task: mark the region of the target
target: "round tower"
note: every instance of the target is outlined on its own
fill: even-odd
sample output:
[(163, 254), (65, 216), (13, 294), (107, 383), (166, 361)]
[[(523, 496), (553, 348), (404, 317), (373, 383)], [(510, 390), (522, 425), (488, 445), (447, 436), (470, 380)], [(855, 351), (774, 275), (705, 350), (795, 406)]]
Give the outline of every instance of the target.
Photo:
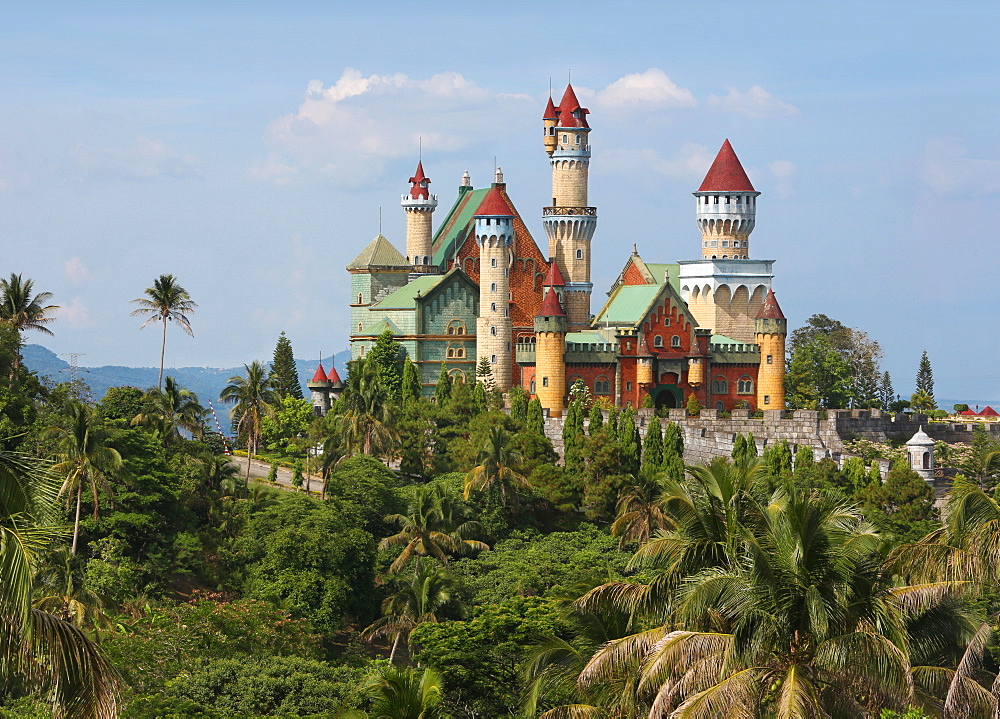
[(747, 259), (749, 255), (749, 236), (755, 225), (756, 198), (760, 195), (753, 187), (727, 138), (699, 189), (695, 193), (697, 223), (702, 236), (702, 258)]
[(430, 194), (428, 187), (431, 181), (425, 175), (421, 161), (418, 165), (414, 176), (409, 179), (411, 191), (401, 197), (401, 205), (406, 213), (406, 249), (407, 259), (413, 266), (413, 272), (420, 274), (431, 274), (439, 272), (438, 268), (432, 265), (433, 260), (432, 245), (432, 215), (438, 204), (437, 195)]
[(312, 378), (306, 385), (310, 391), (312, 404), (314, 413), (318, 416), (325, 416), (329, 411), (331, 407), (330, 392), (331, 394), (332, 384), (323, 367), (322, 362), (320, 362)]
[(551, 98), (544, 114), (545, 144), (552, 170), (552, 205), (543, 209), (543, 223), (549, 242), (549, 255), (558, 265), (567, 283), (562, 296), (570, 331), (588, 330), (590, 324), (590, 301), (592, 289), (590, 266), (591, 258), (591, 241), (595, 231), (597, 218), (596, 208), (588, 206), (588, 182), (591, 151), (589, 140), (590, 129), (586, 117), (590, 110), (581, 107), (572, 86), (568, 85), (558, 107), (552, 105)]
[(636, 382), (640, 390), (647, 389), (653, 385), (653, 356), (646, 341), (644, 333), (640, 329), (637, 344), (637, 359)]
[(772, 290), (769, 290), (761, 307), (755, 318), (755, 341), (760, 350), (760, 362), (757, 379), (757, 408), (783, 410), (785, 406), (784, 384), (785, 376), (785, 345), (787, 333), (787, 321), (783, 314)]
[(499, 188), (495, 184), (480, 204), (475, 217), (475, 233), (479, 251), (480, 266), (479, 287), (479, 312), (476, 342), (478, 359), (485, 357), (491, 366), (496, 387), (502, 392), (510, 388), (512, 376), (512, 325), (509, 308), (510, 301), (509, 272), (512, 262), (512, 248), (515, 234), (514, 217)]
[(916, 472), (927, 482), (933, 482), (934, 477), (935, 461), (934, 456), (935, 440), (926, 434), (921, 426), (918, 431), (906, 444), (907, 456), (911, 469)]
[(567, 317), (560, 300), (560, 294), (565, 290), (565, 283), (557, 264), (552, 262), (543, 286), (544, 298), (534, 320), (536, 365), (535, 392), (543, 409), (548, 410), (549, 417), (562, 417), (566, 393), (565, 339), (567, 330)]

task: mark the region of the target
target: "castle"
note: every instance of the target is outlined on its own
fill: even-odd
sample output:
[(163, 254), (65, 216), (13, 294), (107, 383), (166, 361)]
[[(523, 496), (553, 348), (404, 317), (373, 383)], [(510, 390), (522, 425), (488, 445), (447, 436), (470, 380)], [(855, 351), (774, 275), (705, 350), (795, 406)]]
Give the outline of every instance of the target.
[[(431, 221), (439, 201), (420, 162), (400, 203), (406, 214), (406, 255), (401, 253), (379, 234), (346, 268), (351, 276), (351, 350), (354, 361), (363, 357), (382, 333), (390, 330), (419, 370), (424, 393), (431, 396), (444, 366), (454, 381), (475, 381), (477, 361), (485, 357), (502, 392), (518, 385), (538, 399), (550, 417), (560, 417), (566, 407), (568, 388), (581, 379), (596, 398), (606, 397), (618, 406), (678, 408), (693, 396), (699, 405), (715, 409), (784, 409), (785, 340), (788, 326), (771, 289), (773, 260), (751, 260), (749, 244), (759, 197), (727, 139), (694, 196), (702, 257), (670, 264), (645, 262), (634, 248), (599, 312), (591, 316), (591, 248), (597, 224), (597, 208), (588, 204), (588, 181), (591, 158), (589, 114), (569, 84), (557, 106), (550, 97), (543, 115), (543, 142), (552, 172), (552, 202), (541, 210), (549, 250), (543, 254), (508, 195), (501, 170), (488, 188), (474, 189), (466, 172), (453, 205), (435, 232)], [(328, 409), (330, 393), (342, 387), (319, 367), (310, 385), (318, 412)]]

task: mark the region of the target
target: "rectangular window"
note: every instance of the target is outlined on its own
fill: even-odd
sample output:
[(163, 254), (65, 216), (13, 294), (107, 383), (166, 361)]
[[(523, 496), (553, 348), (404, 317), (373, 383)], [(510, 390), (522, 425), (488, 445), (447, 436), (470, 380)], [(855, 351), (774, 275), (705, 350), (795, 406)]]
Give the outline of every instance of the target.
[(712, 204), (719, 204), (719, 196), (714, 196), (714, 203)]
[(491, 267), (495, 268), (496, 266), (497, 268), (497, 259), (495, 258), (491, 258)]
[(496, 364), (497, 362), (497, 355), (493, 354), (495, 355), (491, 355), (491, 364)]
[(548, 377), (543, 377), (542, 382), (542, 386), (544, 387), (548, 387)]
[(629, 381), (627, 382), (626, 383), (626, 391), (631, 391), (632, 389), (632, 383), (633, 382)]
[(725, 204), (730, 204), (730, 196), (725, 196)]
[(671, 321), (669, 317), (665, 317), (664, 319), (664, 323), (663, 323), (665, 327), (669, 327)]
[(766, 363), (768, 364), (772, 364), (773, 362), (773, 356), (771, 355), (767, 355), (766, 358)]
[(729, 247), (729, 241), (722, 241), (722, 247)]
[(770, 397), (769, 395), (765, 395), (764, 398), (764, 404), (766, 405), (770, 403)]

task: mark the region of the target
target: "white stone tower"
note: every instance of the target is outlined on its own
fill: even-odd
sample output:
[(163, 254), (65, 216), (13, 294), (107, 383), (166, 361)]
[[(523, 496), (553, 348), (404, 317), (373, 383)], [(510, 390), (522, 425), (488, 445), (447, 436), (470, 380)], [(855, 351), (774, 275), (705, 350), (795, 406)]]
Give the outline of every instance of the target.
[(496, 387), (503, 392), (510, 388), (512, 377), (512, 325), (509, 306), (511, 298), (509, 280), (509, 273), (512, 263), (512, 250), (515, 236), (514, 217), (500, 190), (495, 184), (480, 204), (475, 216), (475, 234), (479, 249), (480, 268), (479, 275), (479, 312), (476, 341), (478, 359), (485, 357), (491, 366)]
[(935, 442), (930, 436), (926, 434), (921, 426), (918, 431), (906, 444), (907, 456), (910, 466), (920, 477), (929, 483), (933, 483), (935, 465), (934, 456)]
[(409, 179), (411, 186), (410, 192), (402, 196), (401, 205), (405, 211), (407, 219), (406, 234), (406, 251), (407, 259), (413, 266), (413, 274), (433, 274), (439, 272), (439, 268), (433, 266), (432, 245), (432, 215), (438, 204), (437, 195), (430, 194), (428, 187), (431, 181), (425, 175), (421, 161), (418, 165), (414, 176)]
[(549, 240), (549, 256), (557, 263), (566, 282), (563, 299), (570, 332), (588, 329), (590, 325), (590, 301), (593, 286), (591, 282), (591, 241), (596, 228), (597, 217), (596, 208), (588, 206), (588, 182), (591, 153), (589, 142), (590, 129), (586, 117), (590, 110), (581, 107), (571, 85), (568, 84), (559, 106), (555, 107), (550, 98), (543, 117), (544, 147), (549, 156), (552, 170), (552, 205), (543, 209), (543, 224)]
[(699, 189), (693, 193), (697, 201), (696, 211), (697, 223), (702, 235), (702, 258), (745, 259), (749, 257), (749, 236), (755, 225), (756, 198), (761, 194), (754, 189), (727, 138)]

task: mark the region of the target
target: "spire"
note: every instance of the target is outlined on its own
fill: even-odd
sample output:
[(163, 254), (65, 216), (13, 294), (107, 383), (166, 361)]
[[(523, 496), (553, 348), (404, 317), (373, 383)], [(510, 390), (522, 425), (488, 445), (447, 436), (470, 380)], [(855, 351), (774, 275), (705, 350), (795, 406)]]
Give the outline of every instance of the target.
[(697, 192), (729, 191), (740, 192), (756, 192), (744, 170), (728, 139), (726, 139)]
[(310, 382), (310, 384), (324, 383), (330, 381), (324, 369), (322, 362), (320, 362)]
[(459, 186), (466, 187), (471, 187), (471, 178), (470, 173), (466, 170), (463, 174), (461, 181), (461, 185)]
[(568, 84), (563, 96), (557, 109), (559, 113), (558, 127), (581, 127), (585, 128), (589, 127), (586, 120), (586, 115), (590, 110), (581, 107), (571, 84)]
[(769, 289), (761, 308), (757, 314), (755, 319), (786, 319), (782, 312), (774, 294), (773, 290)]
[(565, 282), (557, 263), (554, 260), (550, 259), (550, 266), (548, 272), (542, 286), (549, 287), (561, 287), (565, 286)]
[(428, 199), (428, 186), (431, 182), (425, 175), (422, 165), (422, 161), (418, 161), (415, 175), (407, 180), (412, 184), (410, 195), (412, 199)]
[(514, 217), (499, 188), (493, 187), (487, 194), (479, 206), (475, 213), (474, 217), (487, 216), (497, 216)]
[(342, 384), (342, 381), (336, 369), (331, 360), (331, 366), (329, 374), (327, 376), (328, 381), (334, 384)]
[(565, 312), (563, 309), (559, 299), (558, 293), (554, 291), (549, 291), (546, 294), (535, 317), (556, 316), (565, 316)]
[(557, 120), (559, 116), (557, 110), (554, 105), (551, 95), (550, 94), (543, 116), (543, 120)]
[(652, 357), (653, 355), (650, 350), (644, 334), (641, 330), (638, 334), (637, 353), (637, 357)]

